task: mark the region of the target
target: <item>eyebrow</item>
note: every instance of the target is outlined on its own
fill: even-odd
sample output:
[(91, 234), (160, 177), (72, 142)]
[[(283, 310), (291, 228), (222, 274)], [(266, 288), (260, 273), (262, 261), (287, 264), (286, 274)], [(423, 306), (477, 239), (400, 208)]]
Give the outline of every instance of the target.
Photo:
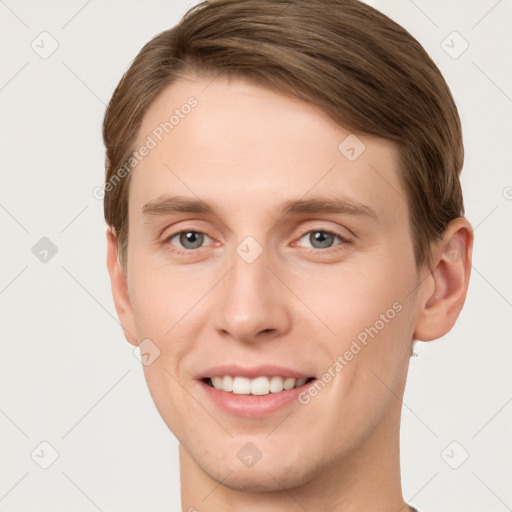
[[(316, 197), (316, 198), (296, 200), (289, 200), (283, 203), (282, 208), (282, 214), (307, 214), (326, 213), (357, 215), (366, 216), (374, 220), (379, 220), (374, 210), (368, 206), (347, 197)], [(192, 213), (218, 215), (214, 206), (208, 202), (197, 199), (191, 199), (181, 196), (165, 196), (156, 199), (145, 204), (142, 209), (142, 213), (149, 216), (170, 214), (177, 213)]]

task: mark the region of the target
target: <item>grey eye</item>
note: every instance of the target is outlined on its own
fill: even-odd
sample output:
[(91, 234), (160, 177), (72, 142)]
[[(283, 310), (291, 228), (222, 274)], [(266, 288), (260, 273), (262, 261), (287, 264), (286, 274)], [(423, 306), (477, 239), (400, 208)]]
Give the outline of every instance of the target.
[(340, 239), (340, 237), (336, 234), (321, 230), (316, 230), (306, 233), (300, 240), (306, 239), (310, 243), (309, 247), (315, 248), (317, 249), (328, 248), (332, 246), (334, 241), (336, 238)]
[(177, 238), (181, 246), (185, 249), (196, 249), (202, 246), (205, 240), (205, 238), (209, 240), (209, 237), (203, 233), (195, 231), (183, 231), (173, 236), (170, 240), (171, 244)]

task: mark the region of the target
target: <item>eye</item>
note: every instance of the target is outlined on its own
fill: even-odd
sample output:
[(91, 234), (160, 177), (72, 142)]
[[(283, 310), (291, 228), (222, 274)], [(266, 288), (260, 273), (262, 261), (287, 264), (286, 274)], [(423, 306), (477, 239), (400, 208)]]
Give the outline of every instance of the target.
[(331, 248), (335, 239), (337, 239), (341, 242), (348, 242), (348, 240), (342, 236), (336, 233), (326, 230), (312, 230), (303, 234), (300, 240), (306, 240), (306, 244), (309, 243), (310, 245), (305, 246), (315, 249), (327, 249)]
[(171, 244), (176, 245), (181, 244), (181, 248), (188, 250), (193, 250), (201, 247), (204, 243), (205, 239), (211, 241), (210, 237), (202, 232), (194, 231), (181, 231), (170, 237), (166, 240)]

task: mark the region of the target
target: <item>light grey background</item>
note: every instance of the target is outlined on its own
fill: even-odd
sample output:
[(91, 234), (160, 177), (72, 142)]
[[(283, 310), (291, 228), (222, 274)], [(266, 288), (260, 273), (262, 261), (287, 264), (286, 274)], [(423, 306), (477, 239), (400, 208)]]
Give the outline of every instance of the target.
[[(192, 2), (163, 0), (140, 2), (85, 0), (43, 2), (0, 0), (0, 156), (0, 221), (2, 246), (0, 270), (0, 511), (179, 511), (179, 478), (176, 441), (162, 421), (147, 390), (141, 366), (117, 324), (106, 267), (106, 249), (102, 202), (92, 195), (103, 179), (102, 116), (115, 86), (142, 45), (159, 32), (174, 25)], [(468, 217), (475, 228), (474, 266), (467, 302), (455, 329), (441, 340), (417, 346), (418, 356), (412, 358), (408, 386), (404, 400), (401, 455), (404, 497), (424, 512), (504, 512), (512, 509), (512, 393), (511, 360), (512, 257), (511, 228), (512, 200), (511, 149), (512, 77), (510, 64), (512, 1), (376, 0), (371, 3), (407, 28), (425, 46), (446, 77), (460, 110), (465, 134), (466, 157), (462, 180)], [(59, 251), (42, 263), (31, 250), (42, 237), (48, 237)], [(40, 466), (52, 463), (52, 448), (42, 442), (49, 443), (59, 456), (46, 470)], [(55, 52), (47, 57), (55, 42), (59, 44)]]

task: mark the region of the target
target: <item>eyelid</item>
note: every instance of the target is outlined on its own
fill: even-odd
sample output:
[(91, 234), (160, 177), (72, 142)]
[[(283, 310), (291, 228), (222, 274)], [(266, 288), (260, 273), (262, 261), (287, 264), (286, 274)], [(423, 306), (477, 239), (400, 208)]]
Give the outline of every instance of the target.
[(160, 231), (158, 238), (162, 238), (165, 243), (171, 238), (175, 236), (184, 232), (193, 232), (200, 233), (206, 235), (211, 239), (215, 239), (206, 231), (211, 231), (211, 229), (204, 226), (205, 222), (200, 219), (188, 219), (176, 222), (171, 225), (167, 225), (165, 228)]
[[(210, 242), (215, 242), (215, 239), (204, 231), (197, 229), (188, 228), (184, 227), (164, 237), (163, 243), (167, 245), (172, 245), (173, 249), (177, 252), (182, 253), (189, 253), (196, 252), (207, 247), (208, 246), (202, 246), (198, 248), (194, 249), (189, 249), (181, 247), (175, 245), (170, 243), (173, 238), (183, 233), (192, 232), (203, 235), (209, 239), (210, 239)], [(211, 243), (210, 245), (215, 245)]]
[(346, 241), (350, 241), (350, 237), (342, 234), (336, 230), (334, 229), (322, 227), (315, 227), (311, 228), (311, 227), (307, 229), (300, 235), (300, 239), (301, 238), (306, 234), (313, 232), (322, 232), (330, 234), (337, 236), (341, 239)]
[[(336, 250), (336, 247), (352, 242), (351, 237), (346, 236), (333, 229), (326, 228), (320, 227), (315, 227), (304, 230), (298, 238), (298, 242), (306, 235), (313, 232), (321, 232), (329, 234), (339, 238), (340, 243), (327, 248), (322, 249), (311, 247), (304, 247), (311, 251), (325, 252), (329, 252), (331, 250)], [(297, 245), (295, 241), (293, 245)]]

